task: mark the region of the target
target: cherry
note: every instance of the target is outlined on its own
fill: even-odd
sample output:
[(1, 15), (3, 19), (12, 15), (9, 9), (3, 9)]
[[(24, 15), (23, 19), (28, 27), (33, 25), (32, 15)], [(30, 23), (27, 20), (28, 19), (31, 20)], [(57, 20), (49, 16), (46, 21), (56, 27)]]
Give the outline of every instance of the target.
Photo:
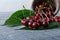
[(39, 5), (39, 8), (43, 8), (43, 5)]
[(58, 16), (55, 17), (55, 22), (60, 22), (60, 17)]
[(51, 9), (49, 6), (48, 8), (49, 12)]
[(51, 15), (49, 19), (50, 19), (50, 22), (53, 22), (54, 20), (54, 19)]
[(38, 28), (39, 24), (40, 23), (34, 22), (32, 24), (32, 28)]
[(40, 18), (39, 16), (35, 16), (35, 18), (36, 20)]
[(36, 13), (36, 16), (40, 16), (40, 13)]
[(20, 21), (22, 22), (21, 23), (26, 26), (29, 25), (27, 23), (29, 22), (25, 19), (24, 19)]
[(40, 18), (36, 21), (39, 23), (42, 23), (42, 18)]
[(46, 15), (49, 17), (52, 15), (48, 12), (50, 11), (46, 11)]
[(59, 21), (60, 23), (60, 18)]
[(57, 19), (60, 19), (60, 17), (58, 16), (54, 17)]
[(45, 27), (47, 27), (49, 25), (48, 22), (45, 21), (41, 24)]
[(32, 26), (32, 22), (33, 23), (31, 20), (29, 23), (28, 21), (28, 26)]
[(60, 22), (60, 19), (57, 19), (56, 17), (55, 22)]

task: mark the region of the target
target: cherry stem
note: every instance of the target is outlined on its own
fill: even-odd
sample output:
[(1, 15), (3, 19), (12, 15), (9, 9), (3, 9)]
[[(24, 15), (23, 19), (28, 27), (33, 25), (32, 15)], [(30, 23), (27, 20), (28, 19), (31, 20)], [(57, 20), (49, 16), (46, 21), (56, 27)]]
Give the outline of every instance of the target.
[(24, 5), (23, 4), (23, 8), (26, 9)]
[(42, 14), (39, 12), (41, 11), (36, 5), (36, 9), (38, 9), (38, 12), (42, 18), (44, 18)]
[[(25, 17), (24, 12), (24, 10), (22, 10), (23, 16), (24, 17)], [(24, 5), (23, 4), (23, 9), (25, 9), (26, 9)]]
[(30, 16), (31, 18), (31, 13), (32, 13), (30, 10)]
[(42, 14), (46, 16), (47, 19), (48, 17), (43, 11), (42, 9)]

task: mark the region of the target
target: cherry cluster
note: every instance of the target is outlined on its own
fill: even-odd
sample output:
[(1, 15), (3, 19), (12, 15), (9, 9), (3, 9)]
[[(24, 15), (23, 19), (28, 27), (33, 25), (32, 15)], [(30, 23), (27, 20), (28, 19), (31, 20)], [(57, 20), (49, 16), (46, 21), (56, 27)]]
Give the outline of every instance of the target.
[[(60, 22), (60, 17), (58, 16), (55, 17), (55, 18), (52, 16), (47, 17), (43, 18), (41, 15), (41, 13), (36, 13), (34, 16), (26, 18), (24, 17), (21, 21), (22, 24), (26, 26), (32, 27), (33, 28), (37, 28), (42, 25), (44, 27), (48, 27), (50, 22)], [(46, 15), (48, 16), (47, 13)], [(49, 14), (49, 13), (48, 12), (48, 14)]]
[[(52, 14), (52, 8), (51, 7), (47, 7), (47, 8), (42, 5), (38, 5), (40, 6), (35, 8), (39, 10), (34, 13), (36, 14), (32, 16), (27, 18), (23, 17), (23, 19), (21, 21), (22, 24), (28, 27), (37, 28), (41, 27), (39, 26), (48, 27), (49, 25), (49, 23), (54, 22), (60, 22), (60, 17), (58, 16), (54, 17)], [(44, 11), (43, 9), (48, 9)]]

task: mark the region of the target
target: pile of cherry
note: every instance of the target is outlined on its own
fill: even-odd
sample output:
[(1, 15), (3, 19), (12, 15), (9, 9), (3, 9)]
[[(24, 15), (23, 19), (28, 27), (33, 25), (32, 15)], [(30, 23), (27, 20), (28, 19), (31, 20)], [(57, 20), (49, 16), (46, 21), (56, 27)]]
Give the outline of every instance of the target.
[(55, 18), (51, 16), (48, 18), (42, 18), (40, 15), (40, 13), (36, 13), (34, 16), (27, 18), (23, 18), (21, 21), (22, 24), (29, 27), (36, 28), (40, 27), (42, 25), (44, 27), (48, 27), (50, 22), (60, 22), (60, 17), (58, 16), (55, 17)]
[[(24, 16), (23, 19), (21, 21), (22, 24), (27, 27), (35, 28), (39, 28), (40, 26), (47, 27), (49, 26), (49, 23), (54, 22), (60, 22), (60, 17), (58, 16), (53, 17), (51, 14), (51, 10), (50, 12), (48, 7), (48, 12), (47, 10), (45, 14), (43, 11), (43, 10), (39, 12), (39, 11), (34, 13), (36, 14), (31, 17), (25, 18)], [(42, 8), (41, 4), (39, 7)]]

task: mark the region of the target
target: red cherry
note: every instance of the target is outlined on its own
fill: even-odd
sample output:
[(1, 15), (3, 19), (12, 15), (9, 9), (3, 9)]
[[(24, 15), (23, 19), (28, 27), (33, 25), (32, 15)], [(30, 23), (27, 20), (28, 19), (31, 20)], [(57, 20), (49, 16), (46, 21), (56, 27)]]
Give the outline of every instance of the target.
[(53, 22), (54, 20), (54, 18), (50, 18), (50, 22)]
[(55, 17), (55, 22), (60, 22), (60, 17), (58, 16)]
[(60, 18), (59, 21), (60, 23)]
[(55, 19), (55, 22), (59, 22), (59, 20), (57, 19)]
[(36, 16), (40, 16), (40, 13), (36, 13)]
[(39, 5), (39, 8), (43, 8), (43, 5)]
[(31, 20), (29, 23), (28, 21), (28, 26), (32, 26), (32, 22), (33, 23)]
[(48, 12), (50, 11), (46, 11), (46, 15), (49, 17), (52, 15)]
[(41, 24), (45, 27), (47, 27), (49, 25), (47, 21), (46, 23), (45, 21)]
[(24, 19), (22, 21), (21, 19), (21, 23), (26, 26), (27, 26), (27, 21), (28, 20)]
[(60, 19), (55, 19), (55, 22), (60, 22)]
[(38, 28), (39, 24), (40, 23), (34, 22), (32, 24), (32, 28)]
[(54, 17), (57, 19), (60, 19), (60, 17), (58, 16)]
[(42, 23), (42, 18), (40, 18), (36, 21), (39, 23)]
[(40, 18), (40, 16), (35, 16), (35, 18), (36, 20)]

